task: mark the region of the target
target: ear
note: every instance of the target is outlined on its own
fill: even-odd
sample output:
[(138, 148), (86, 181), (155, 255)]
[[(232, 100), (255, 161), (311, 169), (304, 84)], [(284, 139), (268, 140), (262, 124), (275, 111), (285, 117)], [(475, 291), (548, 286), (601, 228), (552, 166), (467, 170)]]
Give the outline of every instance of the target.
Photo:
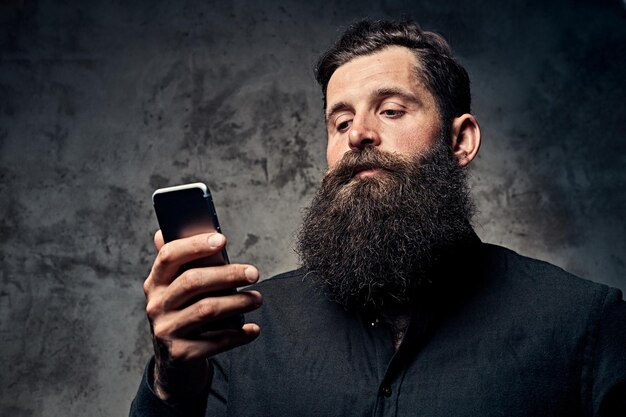
[(481, 139), (480, 129), (477, 121), (473, 115), (466, 113), (454, 119), (452, 123), (451, 139), (453, 155), (457, 158), (460, 167), (466, 167), (476, 156), (480, 147)]

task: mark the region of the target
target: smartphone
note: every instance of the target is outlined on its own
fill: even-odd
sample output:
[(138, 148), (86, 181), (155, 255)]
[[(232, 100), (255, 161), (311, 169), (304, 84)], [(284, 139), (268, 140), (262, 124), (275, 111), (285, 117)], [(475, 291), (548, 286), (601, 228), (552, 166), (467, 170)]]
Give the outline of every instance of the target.
[[(207, 186), (203, 183), (194, 183), (158, 189), (151, 195), (158, 223), (166, 243), (178, 239), (192, 236), (201, 233), (222, 233), (219, 223), (211, 194)], [(179, 274), (188, 269), (203, 267), (224, 265), (230, 262), (225, 248), (220, 252), (214, 255), (193, 261), (185, 265), (179, 270)], [(243, 326), (244, 319), (243, 314), (210, 323), (200, 331), (216, 330), (229, 328), (238, 329)], [(199, 298), (192, 300), (189, 304), (196, 302), (201, 298), (209, 296), (214, 297), (235, 294), (237, 289), (230, 289), (204, 294)]]

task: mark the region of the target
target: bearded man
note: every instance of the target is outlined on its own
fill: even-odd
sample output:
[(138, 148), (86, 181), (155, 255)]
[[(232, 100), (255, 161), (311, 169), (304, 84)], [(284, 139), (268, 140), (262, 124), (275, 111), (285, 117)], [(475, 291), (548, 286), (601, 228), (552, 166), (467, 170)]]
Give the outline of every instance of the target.
[[(181, 265), (223, 250), (224, 236), (203, 234), (165, 244), (159, 232), (155, 238), (158, 254), (144, 285), (156, 356), (149, 364), (131, 410), (133, 416), (163, 415), (296, 416), (519, 416), (626, 415), (626, 309), (620, 291), (574, 277), (559, 268), (480, 241), (471, 228), (472, 208), (465, 171), (480, 147), (480, 128), (471, 113), (468, 73), (455, 61), (444, 39), (409, 22), (365, 21), (352, 25), (318, 63), (317, 78), (322, 87), (328, 136), (328, 172), (304, 219), (296, 247), (303, 263), (300, 269), (266, 280), (239, 294), (217, 297), (207, 295), (214, 291), (256, 283), (259, 271), (249, 264), (188, 269), (177, 277)], [(208, 323), (244, 312), (249, 322), (239, 330), (202, 331)]]

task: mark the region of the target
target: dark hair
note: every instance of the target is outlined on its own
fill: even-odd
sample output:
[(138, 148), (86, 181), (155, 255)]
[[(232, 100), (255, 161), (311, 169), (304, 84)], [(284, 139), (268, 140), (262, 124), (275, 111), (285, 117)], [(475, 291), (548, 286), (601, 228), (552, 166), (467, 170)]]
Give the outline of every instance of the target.
[(442, 36), (433, 32), (423, 31), (416, 22), (408, 21), (362, 20), (351, 25), (331, 48), (320, 57), (316, 65), (315, 76), (322, 89), (325, 109), (327, 104), (327, 86), (332, 75), (338, 67), (357, 57), (369, 55), (388, 47), (396, 45), (406, 47), (414, 52), (418, 62), (417, 75), (436, 100), (442, 123), (447, 128), (454, 117), (470, 112), (471, 98), (469, 77), (466, 71), (452, 56), (451, 48)]

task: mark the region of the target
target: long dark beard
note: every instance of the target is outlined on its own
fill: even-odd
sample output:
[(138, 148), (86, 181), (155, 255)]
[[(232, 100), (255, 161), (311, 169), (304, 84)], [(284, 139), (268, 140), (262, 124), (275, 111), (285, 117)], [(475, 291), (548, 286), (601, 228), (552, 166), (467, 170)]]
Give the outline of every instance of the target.
[[(457, 163), (449, 148), (440, 144), (423, 155), (410, 158), (384, 152), (372, 147), (346, 153), (336, 168), (327, 173), (309, 208), (305, 212), (302, 226), (298, 236), (296, 249), (305, 268), (312, 272), (311, 277), (326, 290), (330, 297), (348, 309), (390, 311), (405, 308), (419, 291), (429, 286), (442, 259), (458, 244), (468, 241), (473, 234), (470, 221), (474, 210), (469, 195), (466, 172)], [(375, 175), (361, 178), (354, 177), (355, 171), (365, 169), (383, 169)]]

